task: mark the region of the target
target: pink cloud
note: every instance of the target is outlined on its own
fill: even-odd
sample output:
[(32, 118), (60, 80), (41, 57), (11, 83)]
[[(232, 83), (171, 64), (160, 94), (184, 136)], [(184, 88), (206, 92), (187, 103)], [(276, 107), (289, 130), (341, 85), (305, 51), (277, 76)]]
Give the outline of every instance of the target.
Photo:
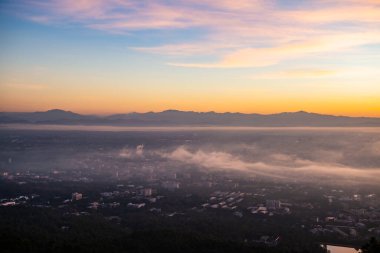
[[(324, 0), (320, 1), (311, 1), (293, 8), (284, 9), (277, 5), (275, 1), (252, 0), (190, 1), (180, 0), (170, 4), (166, 1), (98, 0), (55, 0), (50, 2), (32, 1), (29, 4), (40, 10), (42, 15), (29, 15), (30, 20), (41, 23), (57, 22), (81, 24), (85, 27), (113, 33), (127, 33), (139, 30), (183, 30), (189, 28), (202, 28), (204, 35), (201, 39), (178, 44), (170, 43), (153, 47), (133, 48), (138, 51), (168, 55), (184, 56), (185, 61), (169, 64), (184, 67), (215, 68), (258, 67), (273, 65), (287, 60), (325, 52), (340, 51), (370, 43), (379, 43), (380, 7), (378, 1), (370, 0), (361, 1), (357, 0), (339, 1)], [(220, 59), (214, 62), (188, 62), (185, 56), (214, 54)], [(341, 22), (349, 24), (337, 30), (328, 25)]]
[(223, 56), (219, 61), (212, 63), (170, 63), (171, 65), (183, 67), (208, 68), (233, 68), (256, 67), (262, 67), (276, 64), (286, 60), (312, 56), (327, 52), (337, 52), (350, 49), (350, 48), (368, 43), (380, 42), (380, 34), (360, 33), (356, 34), (344, 34), (334, 35), (317, 38), (313, 38), (300, 42), (295, 42), (283, 44), (275, 47), (251, 48), (244, 48), (236, 50)]

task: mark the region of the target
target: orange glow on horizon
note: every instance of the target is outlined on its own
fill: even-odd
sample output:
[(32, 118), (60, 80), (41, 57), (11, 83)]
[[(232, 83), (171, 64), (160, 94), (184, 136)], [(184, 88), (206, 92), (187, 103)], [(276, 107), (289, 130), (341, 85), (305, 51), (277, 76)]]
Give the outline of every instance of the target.
[[(304, 111), (322, 114), (337, 115), (359, 117), (380, 117), (380, 97), (362, 97), (364, 98), (350, 97), (342, 98), (338, 99), (334, 97), (321, 99), (319, 98), (282, 97), (279, 95), (270, 97), (262, 96), (252, 96), (251, 100), (247, 99), (247, 95), (238, 97), (237, 96), (229, 97), (224, 94), (220, 96), (194, 95), (171, 97), (169, 95), (165, 97), (158, 97), (153, 94), (144, 96), (144, 101), (139, 100), (140, 95), (129, 97), (116, 96), (112, 97), (85, 96), (78, 94), (68, 100), (58, 95), (45, 97), (37, 101), (28, 96), (16, 98), (9, 95), (5, 96), (0, 103), (0, 111), (19, 112), (44, 111), (52, 109), (61, 109), (83, 114), (88, 114), (107, 115), (121, 113), (140, 112), (140, 113), (153, 111), (158, 112), (170, 109), (185, 111), (207, 112), (212, 111), (220, 113), (229, 112), (272, 114), (286, 112)], [(21, 102), (19, 103), (14, 103), (18, 98)], [(9, 100), (14, 101), (11, 104)]]

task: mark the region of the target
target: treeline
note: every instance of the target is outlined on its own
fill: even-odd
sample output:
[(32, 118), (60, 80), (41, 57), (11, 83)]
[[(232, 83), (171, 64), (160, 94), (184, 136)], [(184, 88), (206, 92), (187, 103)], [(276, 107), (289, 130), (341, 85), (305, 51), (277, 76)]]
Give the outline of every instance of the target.
[[(184, 227), (180, 224), (166, 228), (164, 219), (157, 219), (155, 226), (151, 227), (145, 223), (138, 229), (134, 228), (133, 230), (109, 221), (100, 215), (93, 214), (85, 216), (62, 215), (59, 211), (45, 208), (11, 207), (1, 207), (0, 212), (0, 243), (2, 252), (105, 252), (164, 252), (168, 253), (175, 252), (216, 252), (245, 252), (249, 253), (260, 252), (267, 253), (284, 252), (303, 252), (318, 253), (323, 251), (318, 245), (303, 240), (294, 235), (293, 242), (284, 242), (275, 247), (269, 247), (242, 240), (238, 241), (229, 239), (220, 235), (237, 232), (221, 227), (224, 231), (216, 235), (212, 232), (218, 224), (209, 224), (215, 227), (209, 231), (199, 231), (194, 227)], [(230, 228), (233, 230), (238, 228)]]

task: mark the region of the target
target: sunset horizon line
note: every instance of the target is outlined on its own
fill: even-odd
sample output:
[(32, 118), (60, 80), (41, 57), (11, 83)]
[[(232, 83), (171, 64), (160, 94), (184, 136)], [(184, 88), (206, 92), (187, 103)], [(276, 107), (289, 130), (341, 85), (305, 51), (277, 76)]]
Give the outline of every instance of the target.
[(131, 114), (135, 113), (139, 114), (156, 113), (160, 113), (174, 111), (172, 112), (195, 113), (204, 114), (208, 113), (221, 114), (231, 114), (254, 115), (260, 115), (265, 116), (283, 114), (290, 114), (301, 113), (318, 115), (325, 116), (345, 117), (358, 118), (380, 118), (380, 116), (362, 115), (356, 115), (338, 114), (322, 112), (310, 111), (302, 109), (287, 111), (279, 111), (270, 113), (254, 112), (227, 111), (207, 110), (209, 111), (195, 110), (184, 110), (171, 108), (160, 110), (135, 111), (118, 112), (102, 113), (96, 113), (82, 112), (70, 109), (54, 108), (49, 109), (40, 110), (22, 111), (0, 111), (0, 113), (44, 113), (54, 111), (58, 111), (88, 116), (95, 116), (104, 117), (121, 114)]

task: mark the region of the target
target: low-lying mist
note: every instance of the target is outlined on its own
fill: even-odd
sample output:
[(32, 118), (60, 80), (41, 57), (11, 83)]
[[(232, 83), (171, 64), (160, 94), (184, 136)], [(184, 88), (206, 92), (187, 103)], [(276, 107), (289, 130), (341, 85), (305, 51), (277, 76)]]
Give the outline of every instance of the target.
[(151, 148), (147, 146), (143, 149), (141, 144), (135, 148), (124, 148), (120, 151), (119, 156), (134, 159), (150, 158), (150, 160), (165, 159), (179, 167), (185, 164), (195, 166), (207, 170), (221, 170), (225, 171), (232, 170), (270, 178), (296, 181), (321, 181), (333, 183), (380, 183), (380, 135), (376, 133), (362, 133), (359, 128), (356, 132), (346, 132), (326, 131), (314, 132), (302, 131), (298, 134), (294, 132), (280, 131), (254, 133), (250, 135), (244, 132), (241, 136), (237, 133), (217, 134), (207, 137), (201, 141), (197, 138), (187, 140), (181, 145), (170, 145), (158, 148)]
[(121, 176), (123, 171), (134, 169), (130, 174), (143, 167), (147, 167), (163, 171), (168, 168), (180, 171), (184, 168), (195, 168), (206, 171), (230, 171), (278, 180), (333, 183), (380, 183), (380, 129), (344, 128), (286, 128), (232, 129), (195, 129), (189, 128), (184, 130), (166, 131), (150, 131), (146, 129), (129, 131), (48, 131), (4, 130), (0, 131), (0, 170), (50, 170), (54, 169), (73, 170), (86, 169), (106, 173), (118, 170)]
[(380, 168), (367, 168), (351, 167), (330, 159), (323, 160), (323, 158), (312, 160), (307, 160), (297, 157), (297, 155), (290, 155), (279, 153), (268, 153), (260, 158), (254, 159), (237, 154), (233, 154), (222, 151), (213, 150), (211, 151), (200, 149), (193, 151), (186, 146), (182, 146), (169, 153), (160, 153), (162, 156), (171, 160), (194, 165), (209, 169), (230, 170), (236, 170), (262, 176), (280, 179), (302, 180), (311, 181), (318, 179), (328, 179), (329, 181), (340, 180), (350, 181), (373, 182), (380, 181)]

